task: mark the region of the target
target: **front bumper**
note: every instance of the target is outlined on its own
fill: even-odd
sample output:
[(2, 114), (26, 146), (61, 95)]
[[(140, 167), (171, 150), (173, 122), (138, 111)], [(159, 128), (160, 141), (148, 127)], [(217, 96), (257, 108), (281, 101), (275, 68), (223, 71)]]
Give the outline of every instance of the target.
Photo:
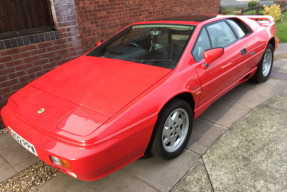
[[(48, 164), (69, 175), (82, 180), (94, 180), (99, 179), (117, 170), (142, 156), (147, 148), (157, 117), (153, 117), (139, 124), (135, 127), (132, 127), (118, 136), (99, 144), (88, 147), (81, 146), (77, 146), (61, 139), (48, 136), (38, 128), (34, 128), (32, 124), (24, 119), (23, 119), (7, 106), (5, 106), (1, 112), (2, 118), (6, 127), (10, 127), (19, 135), (32, 144), (33, 144), (37, 152), (39, 158)], [(54, 164), (51, 159), (51, 155), (68, 161), (71, 168), (67, 169)]]

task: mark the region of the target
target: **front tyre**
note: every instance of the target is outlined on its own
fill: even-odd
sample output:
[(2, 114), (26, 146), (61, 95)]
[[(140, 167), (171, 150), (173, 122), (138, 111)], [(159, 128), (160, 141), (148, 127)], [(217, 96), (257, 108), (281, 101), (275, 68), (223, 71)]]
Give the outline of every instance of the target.
[(155, 135), (152, 143), (151, 150), (153, 156), (156, 156), (162, 159), (172, 159), (176, 157), (181, 154), (188, 142), (191, 133), (193, 118), (193, 114), (190, 105), (185, 101), (181, 99), (174, 99), (163, 108), (159, 115), (157, 122), (155, 126)]
[(265, 51), (262, 57), (258, 66), (258, 68), (255, 75), (252, 78), (253, 81), (257, 83), (265, 82), (269, 77), (272, 70), (273, 62), (273, 56), (274, 58), (273, 51), (273, 46), (269, 43), (267, 46)]

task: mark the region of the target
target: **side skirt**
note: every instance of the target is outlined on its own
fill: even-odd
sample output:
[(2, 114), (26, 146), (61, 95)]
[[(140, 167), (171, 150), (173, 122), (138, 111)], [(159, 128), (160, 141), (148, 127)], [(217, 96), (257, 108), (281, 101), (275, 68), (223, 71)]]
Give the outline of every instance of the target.
[(246, 81), (252, 77), (256, 72), (257, 68), (257, 66), (251, 70), (243, 76), (238, 80), (233, 83), (224, 89), (212, 98), (210, 99), (206, 102), (194, 110), (194, 119), (195, 119), (201, 115), (211, 104), (220, 98), (225, 94), (238, 85)]

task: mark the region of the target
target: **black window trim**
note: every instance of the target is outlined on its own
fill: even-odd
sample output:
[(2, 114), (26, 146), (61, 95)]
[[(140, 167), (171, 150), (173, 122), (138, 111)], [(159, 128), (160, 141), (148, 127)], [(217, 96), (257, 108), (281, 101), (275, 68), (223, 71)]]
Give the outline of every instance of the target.
[[(242, 30), (241, 26), (240, 26), (232, 19), (238, 19), (236, 18), (227, 18), (229, 19), (224, 19), (225, 21), (233, 31), (238, 39), (239, 40), (244, 38), (253, 32), (245, 23), (246, 26), (243, 26), (247, 28), (248, 32), (243, 32), (246, 34), (240, 38), (238, 37), (236, 33), (235, 33), (233, 28), (227, 21), (227, 20), (234, 21)], [(241, 22), (243, 22), (242, 20)]]
[[(233, 32), (234, 36), (235, 34), (236, 40), (236, 41), (240, 39), (236, 32), (235, 33), (235, 29), (227, 22), (227, 19), (224, 20), (225, 22)], [(245, 35), (244, 34), (244, 36), (245, 36)]]
[(195, 61), (198, 62), (202, 60), (203, 60), (203, 58), (201, 59), (195, 59), (195, 57), (193, 55), (193, 51), (195, 48), (195, 46), (199, 38), (199, 37), (204, 29), (205, 29), (206, 32), (208, 37), (209, 43), (211, 47), (210, 49), (212, 49), (212, 45), (209, 34), (206, 28), (206, 26), (207, 24), (203, 26), (200, 31), (198, 36), (197, 37), (196, 41), (195, 42), (191, 51), (191, 54)]

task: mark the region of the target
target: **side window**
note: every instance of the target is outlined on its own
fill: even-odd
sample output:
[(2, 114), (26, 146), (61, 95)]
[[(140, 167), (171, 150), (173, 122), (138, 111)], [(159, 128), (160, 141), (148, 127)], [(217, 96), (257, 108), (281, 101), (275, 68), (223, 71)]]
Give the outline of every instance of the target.
[(192, 54), (195, 60), (198, 61), (202, 59), (203, 59), (203, 52), (206, 50), (211, 48), (210, 41), (208, 37), (208, 35), (205, 28), (201, 31), (201, 33), (198, 38), (192, 51)]
[(210, 36), (211, 42), (211, 44), (213, 48), (220, 47), (224, 47), (233, 42), (237, 40), (236, 39), (235, 35), (231, 29), (227, 24), (225, 21), (222, 21), (217, 23), (209, 25), (207, 28), (207, 30)]
[(245, 36), (245, 33), (239, 25), (232, 20), (227, 20), (228, 24), (232, 27), (230, 28), (234, 28), (233, 29), (236, 34), (238, 38), (243, 38), (241, 37)]

